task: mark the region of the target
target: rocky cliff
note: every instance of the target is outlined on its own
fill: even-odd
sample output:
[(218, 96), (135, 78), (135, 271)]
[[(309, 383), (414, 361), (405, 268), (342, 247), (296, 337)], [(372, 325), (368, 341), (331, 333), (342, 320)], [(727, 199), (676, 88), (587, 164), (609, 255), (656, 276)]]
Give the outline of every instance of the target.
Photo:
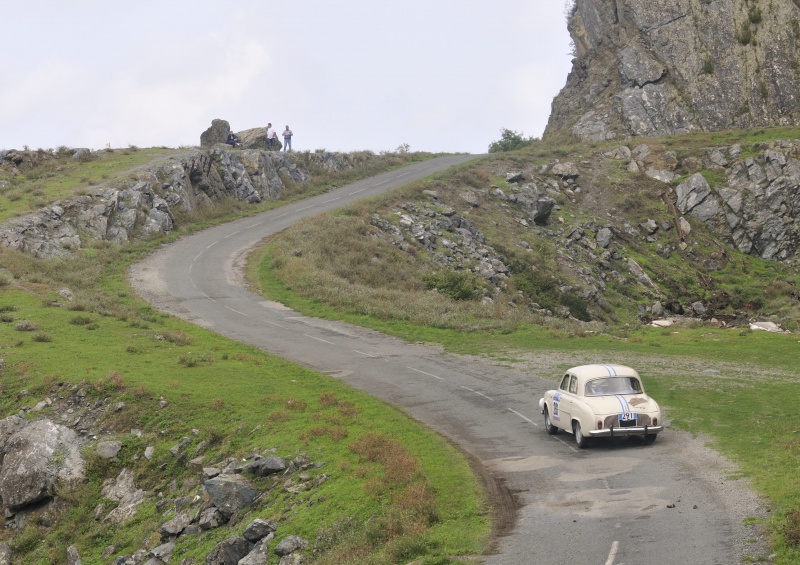
[(573, 68), (561, 93), (555, 98), (544, 138), (570, 134), (580, 139), (594, 141), (646, 136), (655, 137), (693, 131), (705, 131), (800, 124), (800, 0), (576, 0), (569, 12), (568, 27), (574, 43)]

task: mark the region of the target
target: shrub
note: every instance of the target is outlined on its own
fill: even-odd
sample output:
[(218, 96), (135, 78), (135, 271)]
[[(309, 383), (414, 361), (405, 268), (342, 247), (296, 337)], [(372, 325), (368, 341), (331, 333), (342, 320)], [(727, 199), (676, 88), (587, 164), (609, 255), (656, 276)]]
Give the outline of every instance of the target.
[(532, 137), (525, 138), (523, 132), (518, 132), (504, 128), (501, 128), (501, 139), (490, 144), (488, 149), (489, 153), (504, 152), (517, 150), (531, 145), (539, 139)]
[(30, 331), (35, 331), (39, 328), (36, 324), (29, 320), (21, 320), (16, 324), (14, 329), (17, 331), (21, 331), (25, 332)]
[(48, 333), (42, 332), (38, 332), (32, 336), (32, 340), (35, 342), (44, 343), (48, 343), (52, 341), (52, 337)]
[(469, 272), (444, 270), (433, 274), (427, 275), (423, 275), (423, 280), (428, 288), (437, 290), (442, 294), (454, 300), (474, 300), (478, 298), (480, 294), (476, 281), (476, 277)]

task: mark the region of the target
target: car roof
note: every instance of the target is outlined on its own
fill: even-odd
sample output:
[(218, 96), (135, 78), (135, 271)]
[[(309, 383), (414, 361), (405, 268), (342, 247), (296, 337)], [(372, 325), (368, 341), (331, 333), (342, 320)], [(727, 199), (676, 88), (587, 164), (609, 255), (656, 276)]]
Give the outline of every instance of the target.
[(637, 371), (627, 366), (612, 364), (592, 364), (574, 367), (568, 370), (567, 373), (574, 375), (583, 380), (595, 378), (614, 376), (626, 376), (639, 378)]

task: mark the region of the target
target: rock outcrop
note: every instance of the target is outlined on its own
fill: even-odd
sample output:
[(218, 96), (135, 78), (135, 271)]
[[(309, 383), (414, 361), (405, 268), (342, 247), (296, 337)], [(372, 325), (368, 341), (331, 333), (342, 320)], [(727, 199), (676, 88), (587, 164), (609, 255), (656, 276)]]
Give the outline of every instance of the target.
[(800, 120), (800, 4), (795, 0), (748, 1), (742, 0), (576, 0), (571, 10), (568, 25), (574, 44), (573, 66), (566, 85), (554, 101), (545, 137), (568, 133), (581, 139), (594, 141), (644, 136), (655, 137), (686, 132), (798, 124)]
[(28, 422), (18, 416), (12, 416), (5, 421), (4, 430), (14, 432), (0, 440), (3, 446), (2, 457), (2, 468), (0, 472), (0, 500), (7, 516), (12, 515), (18, 511), (55, 495), (58, 489), (69, 491), (78, 488), (84, 480), (84, 464), (75, 432), (71, 429), (54, 423), (46, 419)]
[(156, 234), (165, 234), (175, 229), (176, 213), (190, 213), (226, 198), (253, 203), (280, 198), (286, 178), (301, 184), (309, 179), (308, 173), (297, 166), (290, 156), (279, 152), (255, 150), (231, 150), (217, 145), (209, 150), (197, 150), (139, 174), (137, 179), (117, 186), (112, 183), (94, 188), (92, 194), (53, 203), (36, 213), (14, 219), (0, 227), (0, 245), (43, 258), (49, 258), (68, 255), (80, 249), (86, 240), (102, 240), (119, 243)]

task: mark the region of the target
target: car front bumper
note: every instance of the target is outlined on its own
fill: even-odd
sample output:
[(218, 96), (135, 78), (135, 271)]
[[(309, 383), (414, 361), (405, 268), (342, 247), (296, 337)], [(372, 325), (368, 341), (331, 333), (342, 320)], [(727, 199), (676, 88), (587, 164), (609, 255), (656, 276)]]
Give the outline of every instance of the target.
[(588, 431), (588, 435), (591, 437), (618, 437), (636, 435), (643, 436), (654, 435), (664, 430), (664, 426), (644, 426), (622, 427), (614, 427)]

